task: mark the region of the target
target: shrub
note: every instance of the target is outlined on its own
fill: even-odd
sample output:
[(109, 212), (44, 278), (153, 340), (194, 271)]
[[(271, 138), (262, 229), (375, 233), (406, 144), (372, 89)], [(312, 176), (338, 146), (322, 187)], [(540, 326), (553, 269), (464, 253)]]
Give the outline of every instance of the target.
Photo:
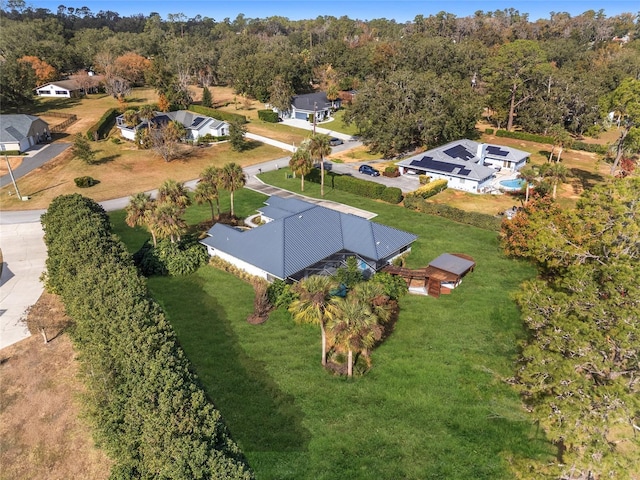
[(601, 155), (605, 155), (608, 151), (609, 148), (608, 145), (596, 144), (588, 144), (580, 141), (576, 141), (571, 145), (571, 149), (583, 151), (600, 154)]
[(236, 114), (202, 106), (198, 105), (190, 105), (189, 108), (190, 111), (211, 117), (222, 121), (231, 122), (235, 120), (243, 124), (247, 123), (247, 118), (243, 115)]
[(7, 151), (3, 151), (2, 153), (7, 156), (19, 156), (23, 154), (18, 150), (5, 150)]
[(489, 135), (493, 135), (495, 131), (493, 128), (486, 128), (485, 130), (485, 134)]
[(265, 121), (265, 122), (276, 123), (278, 122), (278, 113), (273, 111), (273, 110), (266, 109), (264, 110), (260, 110), (258, 111), (258, 115), (259, 119)]
[(83, 177), (78, 177), (74, 178), (74, 182), (77, 187), (82, 188), (88, 188), (93, 186), (99, 183), (99, 181), (89, 176), (81, 176)]
[(383, 192), (381, 199), (382, 200), (388, 203), (397, 204), (401, 202), (403, 198), (403, 195), (401, 189), (397, 187), (387, 187)]
[(431, 177), (427, 175), (419, 175), (419, 181), (420, 185), (424, 185), (428, 184), (431, 180)]
[(168, 239), (164, 239), (158, 242), (155, 248), (147, 241), (140, 250), (134, 254), (134, 261), (143, 275), (147, 276), (160, 275), (181, 276), (190, 274), (196, 271), (199, 267), (207, 262), (208, 256), (205, 248), (192, 237), (186, 237), (178, 242), (172, 242)]
[(93, 141), (97, 141), (106, 137), (111, 129), (115, 124), (115, 120), (119, 113), (116, 108), (111, 108), (106, 111), (98, 121), (92, 126), (91, 126), (87, 132), (87, 138)]
[(435, 195), (446, 189), (448, 185), (448, 181), (445, 179), (439, 179), (432, 182), (427, 183), (408, 195), (409, 196), (417, 196), (425, 199)]
[(273, 307), (287, 309), (297, 296), (293, 291), (290, 284), (287, 284), (284, 280), (277, 279), (267, 287), (267, 294), (269, 302)]

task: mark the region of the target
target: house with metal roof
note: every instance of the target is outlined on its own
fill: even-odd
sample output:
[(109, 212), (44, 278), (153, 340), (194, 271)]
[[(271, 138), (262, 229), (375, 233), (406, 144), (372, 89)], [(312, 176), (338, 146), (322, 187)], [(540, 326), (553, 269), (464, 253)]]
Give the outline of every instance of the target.
[(34, 90), (38, 96), (47, 97), (70, 98), (74, 98), (79, 97), (88, 93), (97, 92), (99, 84), (103, 81), (104, 77), (101, 75), (95, 75), (91, 72), (87, 76), (91, 80), (87, 82), (82, 82), (72, 78), (54, 81), (37, 87)]
[(135, 140), (136, 133), (139, 129), (148, 128), (149, 122), (154, 126), (158, 126), (163, 125), (172, 121), (176, 121), (183, 125), (187, 133), (187, 140), (196, 140), (201, 137), (208, 135), (215, 137), (221, 137), (229, 135), (229, 123), (200, 114), (185, 110), (180, 110), (171, 112), (155, 112), (155, 116), (150, 119), (146, 119), (142, 118), (137, 125), (131, 126), (126, 124), (124, 114), (116, 116), (116, 125), (120, 130), (123, 137), (130, 140)]
[(0, 145), (3, 151), (17, 151), (22, 152), (39, 143), (50, 139), (51, 137), (48, 123), (36, 116), (24, 114), (10, 114), (6, 115), (0, 115)]
[(511, 147), (481, 143), (466, 139), (461, 139), (402, 160), (397, 164), (401, 174), (420, 174), (429, 176), (433, 179), (446, 179), (450, 188), (476, 193), (482, 193), (487, 190), (495, 177), (495, 173), (503, 168), (515, 172), (524, 166), (530, 154), (526, 152)]
[(242, 230), (219, 223), (214, 225), (207, 233), (207, 237), (200, 242), (206, 246), (209, 254), (220, 258), (253, 275), (272, 281), (277, 279), (296, 281), (312, 274), (332, 274), (338, 268), (344, 265), (348, 257), (356, 257), (365, 276), (374, 273), (390, 263), (394, 258), (409, 250), (418, 236), (353, 215), (344, 213), (300, 200), (271, 196), (259, 211), (266, 223), (249, 230)]

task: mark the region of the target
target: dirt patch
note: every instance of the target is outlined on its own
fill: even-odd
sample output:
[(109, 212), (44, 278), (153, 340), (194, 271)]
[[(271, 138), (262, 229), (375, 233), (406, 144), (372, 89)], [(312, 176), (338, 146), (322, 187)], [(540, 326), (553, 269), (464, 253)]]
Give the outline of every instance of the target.
[[(38, 478), (51, 480), (82, 479), (100, 480), (108, 478), (111, 462), (93, 443), (89, 428), (79, 417), (79, 395), (83, 388), (77, 377), (78, 366), (75, 360), (75, 353), (67, 335), (63, 334), (45, 345), (38, 334), (0, 351), (0, 462), (1, 468), (0, 479), (24, 480)], [(36, 311), (63, 316), (63, 308), (56, 296), (45, 293), (40, 299)]]

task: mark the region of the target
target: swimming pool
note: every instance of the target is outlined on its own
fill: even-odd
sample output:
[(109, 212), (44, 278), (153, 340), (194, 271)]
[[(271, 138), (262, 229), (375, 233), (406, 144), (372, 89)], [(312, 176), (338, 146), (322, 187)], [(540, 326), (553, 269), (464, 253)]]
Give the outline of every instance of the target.
[(524, 179), (516, 179), (502, 180), (499, 182), (500, 186), (504, 188), (505, 190), (509, 190), (514, 191), (523, 189), (526, 183)]

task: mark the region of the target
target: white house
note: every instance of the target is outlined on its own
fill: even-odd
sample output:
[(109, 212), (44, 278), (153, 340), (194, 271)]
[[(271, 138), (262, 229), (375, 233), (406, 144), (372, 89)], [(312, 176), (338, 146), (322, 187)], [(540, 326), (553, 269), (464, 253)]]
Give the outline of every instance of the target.
[(293, 96), (290, 109), (282, 112), (275, 109), (282, 118), (287, 118), (305, 120), (313, 123), (313, 118), (315, 113), (316, 122), (320, 122), (330, 117), (332, 112), (341, 107), (341, 99), (329, 100), (325, 92), (316, 92), (312, 93)]
[(288, 280), (298, 280), (312, 274), (329, 274), (345, 264), (347, 258), (355, 256), (364, 275), (378, 271), (387, 265), (396, 257), (409, 250), (416, 239), (416, 235), (373, 222), (357, 216), (340, 212), (300, 200), (271, 196), (259, 210), (266, 223), (252, 229), (244, 231), (219, 223), (215, 224), (200, 243), (206, 246), (209, 254), (230, 262), (242, 270), (270, 281), (277, 279)]
[(44, 97), (71, 98), (75, 98), (98, 90), (98, 86), (103, 79), (102, 75), (87, 74), (87, 81), (79, 81), (73, 78), (65, 80), (60, 80), (48, 83), (35, 88), (36, 95)]
[(11, 114), (7, 115), (0, 115), (0, 145), (4, 151), (16, 151), (23, 152), (35, 145), (51, 138), (50, 131), (48, 123), (36, 116), (24, 114)]
[[(187, 132), (187, 140), (196, 140), (201, 137), (208, 135), (215, 137), (223, 137), (229, 135), (229, 124), (223, 121), (185, 110), (170, 112), (155, 112), (155, 116), (150, 121), (152, 125), (157, 126), (165, 124), (172, 121), (177, 121), (184, 126)], [(123, 137), (130, 140), (134, 140), (137, 130), (148, 127), (149, 119), (142, 119), (135, 127), (128, 126), (125, 122), (124, 115), (116, 116), (116, 125), (120, 130)]]
[(405, 159), (397, 163), (401, 174), (423, 174), (435, 179), (447, 179), (449, 188), (475, 193), (482, 193), (489, 188), (497, 170), (504, 168), (516, 172), (524, 166), (530, 154), (527, 152), (504, 146), (480, 143), (466, 139), (461, 139)]

